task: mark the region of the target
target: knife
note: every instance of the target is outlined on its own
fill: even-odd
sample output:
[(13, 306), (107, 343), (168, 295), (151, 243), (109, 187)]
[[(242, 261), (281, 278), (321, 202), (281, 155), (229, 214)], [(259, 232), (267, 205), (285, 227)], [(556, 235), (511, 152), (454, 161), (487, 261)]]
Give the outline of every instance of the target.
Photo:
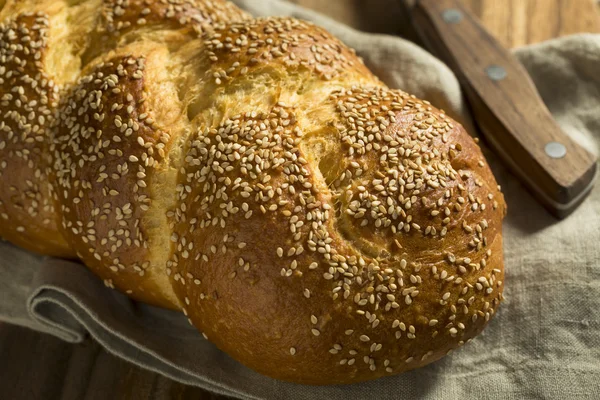
[(444, 61), (458, 77), (474, 116), (475, 121), (487, 142), (514, 173), (548, 211), (558, 218), (565, 218), (578, 207), (592, 189), (597, 171), (597, 159), (562, 131), (543, 102), (526, 70), (513, 55), (498, 42), (458, 0), (412, 0), (411, 15), (415, 28), (430, 51)]

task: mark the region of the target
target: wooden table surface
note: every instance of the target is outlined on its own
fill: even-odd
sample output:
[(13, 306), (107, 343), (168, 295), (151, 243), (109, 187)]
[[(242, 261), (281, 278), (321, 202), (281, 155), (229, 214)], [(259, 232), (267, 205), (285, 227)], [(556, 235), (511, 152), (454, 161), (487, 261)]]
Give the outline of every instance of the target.
[[(489, 31), (507, 47), (511, 48), (539, 42), (556, 37), (583, 32), (600, 32), (600, 0), (461, 0), (465, 5), (478, 16)], [(331, 16), (335, 19), (362, 30), (381, 33), (395, 33), (399, 31), (398, 26), (407, 21), (402, 3), (409, 4), (417, 0), (356, 0), (288, 0)]]
[[(225, 399), (199, 389), (179, 384), (157, 374), (143, 370), (109, 354), (91, 339), (80, 345), (70, 345), (50, 336), (0, 322), (0, 380), (4, 387), (0, 387), (1, 398), (13, 400), (89, 399)], [(581, 32), (600, 32), (600, 2), (593, 0), (463, 0), (490, 31), (508, 47), (515, 47), (556, 37)], [(314, 9), (359, 29), (374, 32), (393, 34), (399, 32), (398, 25), (408, 22), (398, 0), (288, 0)]]

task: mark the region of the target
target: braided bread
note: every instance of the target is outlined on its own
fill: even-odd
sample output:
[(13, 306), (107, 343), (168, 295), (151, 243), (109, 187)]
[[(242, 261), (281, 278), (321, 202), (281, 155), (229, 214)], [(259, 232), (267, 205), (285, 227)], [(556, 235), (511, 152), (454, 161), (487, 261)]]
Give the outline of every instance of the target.
[(0, 236), (29, 250), (53, 256), (79, 259), (109, 286), (143, 302), (182, 311), (207, 339), (247, 366), (272, 377), (308, 384), (352, 383), (402, 372), (430, 363), (471, 339), (483, 329), (502, 301), (503, 273), (501, 223), (506, 211), (505, 201), (479, 148), (462, 127), (427, 102), (381, 83), (351, 50), (318, 26), (290, 18), (252, 18), (231, 4), (221, 0), (0, 0)]

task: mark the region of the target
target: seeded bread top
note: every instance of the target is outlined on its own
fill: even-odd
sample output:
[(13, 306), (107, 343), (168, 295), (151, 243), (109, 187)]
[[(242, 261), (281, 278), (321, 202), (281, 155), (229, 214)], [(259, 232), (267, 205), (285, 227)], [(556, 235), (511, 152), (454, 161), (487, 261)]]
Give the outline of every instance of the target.
[(462, 127), (433, 106), (399, 90), (389, 89), (370, 73), (353, 51), (322, 29), (307, 22), (278, 17), (253, 19), (224, 1), (141, 0), (7, 1), (0, 13), (0, 81), (3, 112), (0, 117), (0, 217), (11, 222), (0, 226), (0, 236), (45, 255), (77, 256), (108, 285), (148, 303), (181, 310), (206, 337), (237, 360), (267, 375), (296, 382), (320, 384), (349, 383), (398, 373), (427, 364), (468, 341), (482, 330), (502, 300), (503, 276), (501, 223), (505, 213), (504, 199), (479, 148)]

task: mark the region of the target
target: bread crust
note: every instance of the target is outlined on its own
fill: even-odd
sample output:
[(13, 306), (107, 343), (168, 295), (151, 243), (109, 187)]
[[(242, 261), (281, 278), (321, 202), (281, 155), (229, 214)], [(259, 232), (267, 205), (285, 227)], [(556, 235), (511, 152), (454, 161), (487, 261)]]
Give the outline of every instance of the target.
[(56, 86), (43, 68), (44, 57), (47, 47), (47, 22), (41, 14), (28, 13), (19, 15), (8, 23), (3, 24), (0, 29), (0, 110), (0, 236), (22, 247), (35, 252), (61, 257), (74, 257), (73, 253), (63, 238), (57, 234), (57, 220), (51, 194), (52, 188), (48, 180), (48, 163), (49, 129), (53, 122), (58, 99)]
[[(261, 372), (285, 380), (313, 384), (351, 383), (410, 370), (438, 359), (479, 333), (500, 304), (503, 278), (500, 224), (504, 211), (504, 202), (480, 151), (464, 129), (436, 109), (398, 90), (358, 88), (333, 94), (328, 100), (334, 122), (329, 136), (340, 155), (326, 154), (340, 162), (333, 180), (310, 143), (314, 136), (303, 132), (294, 108), (276, 106), (267, 114), (241, 116), (203, 130), (193, 138), (180, 179), (186, 190), (181, 192), (176, 232), (177, 250), (170, 264), (174, 287), (194, 325), (228, 354)], [(360, 147), (348, 114), (366, 115), (365, 122), (376, 121), (388, 126), (371, 140), (372, 149)], [(389, 149), (416, 149), (415, 155), (395, 162)], [(403, 145), (386, 147), (386, 143), (405, 141)]]
[(4, 109), (0, 117), (0, 208), (0, 236), (24, 247), (48, 255), (78, 258), (107, 284), (140, 301), (182, 311), (209, 340), (240, 362), (264, 374), (297, 383), (332, 384), (357, 382), (400, 373), (435, 361), (480, 333), (499, 307), (503, 291), (502, 225), (506, 204), (480, 148), (460, 125), (430, 104), (400, 90), (389, 89), (368, 70), (354, 52), (320, 27), (287, 17), (252, 18), (225, 1), (160, 0), (8, 1), (0, 12), (0, 100)]

